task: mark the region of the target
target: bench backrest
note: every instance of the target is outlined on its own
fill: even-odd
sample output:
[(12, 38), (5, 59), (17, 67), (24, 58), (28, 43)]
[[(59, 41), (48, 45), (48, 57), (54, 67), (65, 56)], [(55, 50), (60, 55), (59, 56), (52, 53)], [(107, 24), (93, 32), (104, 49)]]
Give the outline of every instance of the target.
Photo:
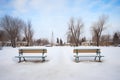
[(19, 53), (47, 53), (47, 50), (45, 49), (19, 49)]
[(73, 53), (96, 53), (100, 52), (100, 49), (75, 49), (74, 48)]

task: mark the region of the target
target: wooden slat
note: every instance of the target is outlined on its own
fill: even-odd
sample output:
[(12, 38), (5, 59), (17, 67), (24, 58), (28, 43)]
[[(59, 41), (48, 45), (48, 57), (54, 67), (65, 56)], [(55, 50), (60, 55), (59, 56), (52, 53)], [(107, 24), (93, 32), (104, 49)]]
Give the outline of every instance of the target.
[(98, 49), (74, 49), (73, 52), (76, 53), (96, 53)]
[(24, 58), (22, 57), (27, 58), (37, 58), (48, 57), (46, 56), (15, 56), (15, 58), (21, 58), (19, 57)]
[(47, 50), (45, 49), (20, 49), (19, 52), (22, 53), (47, 53)]

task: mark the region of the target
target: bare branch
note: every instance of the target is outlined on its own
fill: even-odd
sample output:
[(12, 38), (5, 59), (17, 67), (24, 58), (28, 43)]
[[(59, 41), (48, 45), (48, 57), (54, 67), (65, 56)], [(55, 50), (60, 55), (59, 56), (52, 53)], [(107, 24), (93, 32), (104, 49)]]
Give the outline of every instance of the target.
[(81, 20), (78, 20), (76, 25), (74, 22), (74, 21), (73, 17), (70, 21), (70, 22), (68, 26), (68, 37), (67, 37), (69, 42), (76, 45), (77, 47), (80, 43), (80, 37), (83, 26), (83, 24)]
[(6, 16), (2, 16), (4, 17), (2, 18), (0, 23), (1, 25), (0, 26), (3, 30), (7, 32), (8, 36), (11, 41), (13, 47), (16, 47), (16, 41), (19, 34), (20, 36), (20, 33), (22, 29), (24, 23), (23, 22), (23, 21), (17, 18), (12, 17), (7, 15), (4, 15)]
[(33, 33), (32, 25), (30, 21), (29, 20), (27, 24), (24, 28), (24, 33), (27, 43), (28, 46), (32, 45), (33, 39), (32, 40), (33, 36), (34, 32)]
[(99, 17), (98, 22), (96, 22), (92, 25), (91, 29), (92, 28), (93, 37), (95, 41), (97, 44), (97, 46), (99, 46), (100, 38), (104, 29), (105, 29), (105, 25), (107, 21), (108, 16), (104, 15), (103, 15)]

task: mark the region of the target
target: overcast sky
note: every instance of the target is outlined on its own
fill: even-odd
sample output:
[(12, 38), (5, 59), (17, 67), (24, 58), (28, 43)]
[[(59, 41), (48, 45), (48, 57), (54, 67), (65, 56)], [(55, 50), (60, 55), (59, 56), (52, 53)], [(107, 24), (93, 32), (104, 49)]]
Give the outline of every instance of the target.
[(107, 25), (106, 23), (107, 29), (103, 32), (107, 34), (111, 34), (114, 32), (118, 30), (120, 31), (120, 0), (0, 0), (0, 17), (1, 17), (7, 14), (16, 17), (18, 17), (23, 20), (26, 21), (30, 20), (32, 24), (32, 26), (34, 30), (34, 38), (46, 38), (50, 39), (53, 31), (54, 35), (55, 40), (57, 38), (55, 37), (61, 38), (65, 40), (66, 38), (66, 34), (68, 27), (68, 23), (71, 17), (74, 17), (75, 20), (81, 18), (84, 24), (84, 28), (83, 31), (82, 36), (87, 36), (85, 37), (90, 38), (91, 33), (90, 28), (92, 24), (93, 23), (98, 20), (99, 16), (103, 14), (107, 15), (109, 16), (108, 21)]

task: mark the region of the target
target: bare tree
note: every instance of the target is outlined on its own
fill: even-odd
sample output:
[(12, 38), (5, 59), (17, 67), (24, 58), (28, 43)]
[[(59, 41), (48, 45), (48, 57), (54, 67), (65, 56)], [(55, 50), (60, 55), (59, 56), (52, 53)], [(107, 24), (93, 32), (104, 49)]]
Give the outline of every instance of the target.
[(82, 21), (80, 19), (76, 22), (78, 23), (76, 25), (73, 18), (72, 18), (69, 23), (68, 25), (68, 29), (67, 38), (70, 43), (71, 41), (73, 45), (74, 43), (77, 47), (80, 43), (80, 38), (83, 26), (84, 26)]
[(36, 40), (36, 44), (39, 46), (41, 46), (49, 44), (49, 43), (48, 39), (43, 39), (45, 38)]
[(0, 30), (0, 47), (3, 46), (4, 42), (4, 38), (5, 34), (4, 36), (4, 31), (2, 30)]
[(34, 31), (33, 33), (32, 25), (30, 21), (29, 20), (27, 24), (24, 28), (24, 32), (25, 38), (27, 42), (27, 46), (31, 46), (32, 45), (33, 37)]
[(120, 31), (117, 31), (117, 33), (120, 40)]
[(119, 45), (120, 43), (120, 31), (117, 32), (119, 39)]
[(0, 41), (3, 41), (4, 33), (4, 31), (0, 30)]
[(105, 28), (105, 26), (108, 16), (104, 15), (103, 15), (99, 17), (99, 20), (92, 25), (92, 29), (93, 37), (97, 45), (98, 46), (99, 46), (100, 38), (102, 33)]
[(113, 36), (113, 43), (116, 47), (120, 42), (119, 36), (117, 32), (115, 32)]
[(18, 36), (19, 36), (24, 23), (23, 21), (17, 18), (15, 18), (11, 16), (6, 15), (1, 19), (0, 23), (1, 25), (0, 26), (5, 32), (6, 30), (6, 34), (7, 33), (9, 38), (11, 41), (12, 47), (16, 47), (16, 41)]
[(109, 46), (110, 45), (110, 41), (111, 39), (109, 34), (105, 35), (102, 35), (101, 37), (101, 41), (100, 41), (102, 45)]

